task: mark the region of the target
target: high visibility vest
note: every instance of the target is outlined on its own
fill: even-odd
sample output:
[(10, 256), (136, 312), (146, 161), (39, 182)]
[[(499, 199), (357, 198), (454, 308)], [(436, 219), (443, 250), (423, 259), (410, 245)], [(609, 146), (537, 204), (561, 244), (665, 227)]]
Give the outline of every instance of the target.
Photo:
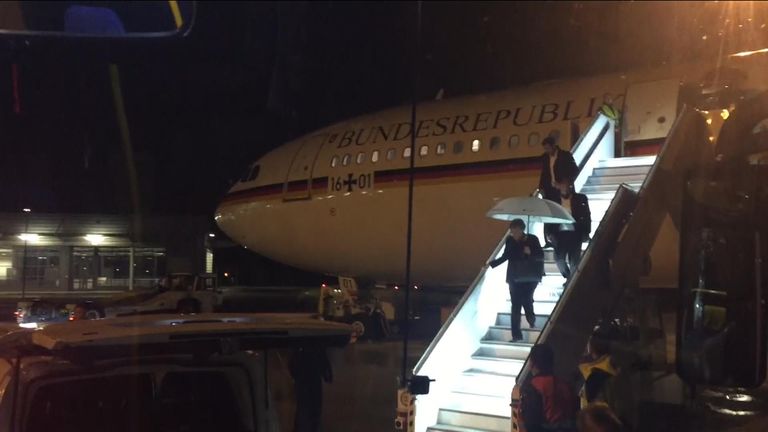
[(612, 105), (608, 104), (603, 104), (600, 109), (600, 112), (609, 118), (613, 120), (618, 123), (619, 119), (619, 110), (613, 107)]

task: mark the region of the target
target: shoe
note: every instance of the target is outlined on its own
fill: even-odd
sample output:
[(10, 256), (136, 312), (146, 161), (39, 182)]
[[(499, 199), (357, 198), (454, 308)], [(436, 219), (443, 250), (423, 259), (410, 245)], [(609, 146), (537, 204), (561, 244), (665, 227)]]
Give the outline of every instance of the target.
[(552, 249), (554, 248), (553, 244), (549, 242), (545, 242), (545, 243), (542, 247), (542, 249)]
[(531, 322), (532, 321), (528, 321), (529, 327), (531, 329), (536, 329), (536, 325), (535, 321)]
[(508, 342), (513, 343), (517, 343), (523, 340), (523, 337), (521, 336), (519, 337), (514, 337)]

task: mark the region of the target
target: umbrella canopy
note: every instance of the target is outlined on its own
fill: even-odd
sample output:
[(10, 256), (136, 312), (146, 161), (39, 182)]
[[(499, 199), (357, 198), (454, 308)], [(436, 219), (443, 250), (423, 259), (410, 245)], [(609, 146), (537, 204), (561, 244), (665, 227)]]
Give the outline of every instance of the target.
[(575, 221), (569, 212), (560, 205), (552, 201), (535, 197), (511, 197), (503, 200), (497, 203), (486, 215), (491, 218), (499, 220), (508, 221), (519, 218), (526, 219), (530, 222), (555, 223), (574, 223)]

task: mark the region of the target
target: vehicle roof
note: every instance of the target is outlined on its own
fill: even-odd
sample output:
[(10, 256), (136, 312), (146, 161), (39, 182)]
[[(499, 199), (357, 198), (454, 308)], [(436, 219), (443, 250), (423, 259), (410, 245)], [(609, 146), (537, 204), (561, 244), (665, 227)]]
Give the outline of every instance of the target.
[(87, 351), (97, 356), (119, 356), (129, 351), (134, 355), (142, 355), (141, 348), (149, 348), (148, 353), (164, 353), (221, 350), (223, 341), (240, 349), (257, 349), (303, 345), (342, 346), (349, 342), (353, 330), (348, 325), (323, 321), (308, 314), (198, 314), (194, 315), (166, 315), (134, 316), (110, 319), (88, 320), (51, 324), (41, 329), (34, 330), (0, 327), (0, 350), (17, 351), (16, 349), (42, 349), (53, 353), (60, 352)]

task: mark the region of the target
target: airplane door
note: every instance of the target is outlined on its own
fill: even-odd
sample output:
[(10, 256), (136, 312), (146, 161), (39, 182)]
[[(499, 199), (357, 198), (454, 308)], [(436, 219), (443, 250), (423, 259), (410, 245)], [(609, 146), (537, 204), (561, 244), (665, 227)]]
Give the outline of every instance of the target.
[(312, 182), (312, 172), (318, 155), (327, 135), (317, 135), (305, 139), (293, 159), (287, 175), (283, 190), (284, 194), (284, 200), (294, 200), (309, 199), (311, 196)]
[(679, 90), (679, 79), (664, 80), (638, 83), (630, 85), (626, 92), (623, 113), (623, 133), (624, 142), (661, 139), (667, 136), (676, 118)]

